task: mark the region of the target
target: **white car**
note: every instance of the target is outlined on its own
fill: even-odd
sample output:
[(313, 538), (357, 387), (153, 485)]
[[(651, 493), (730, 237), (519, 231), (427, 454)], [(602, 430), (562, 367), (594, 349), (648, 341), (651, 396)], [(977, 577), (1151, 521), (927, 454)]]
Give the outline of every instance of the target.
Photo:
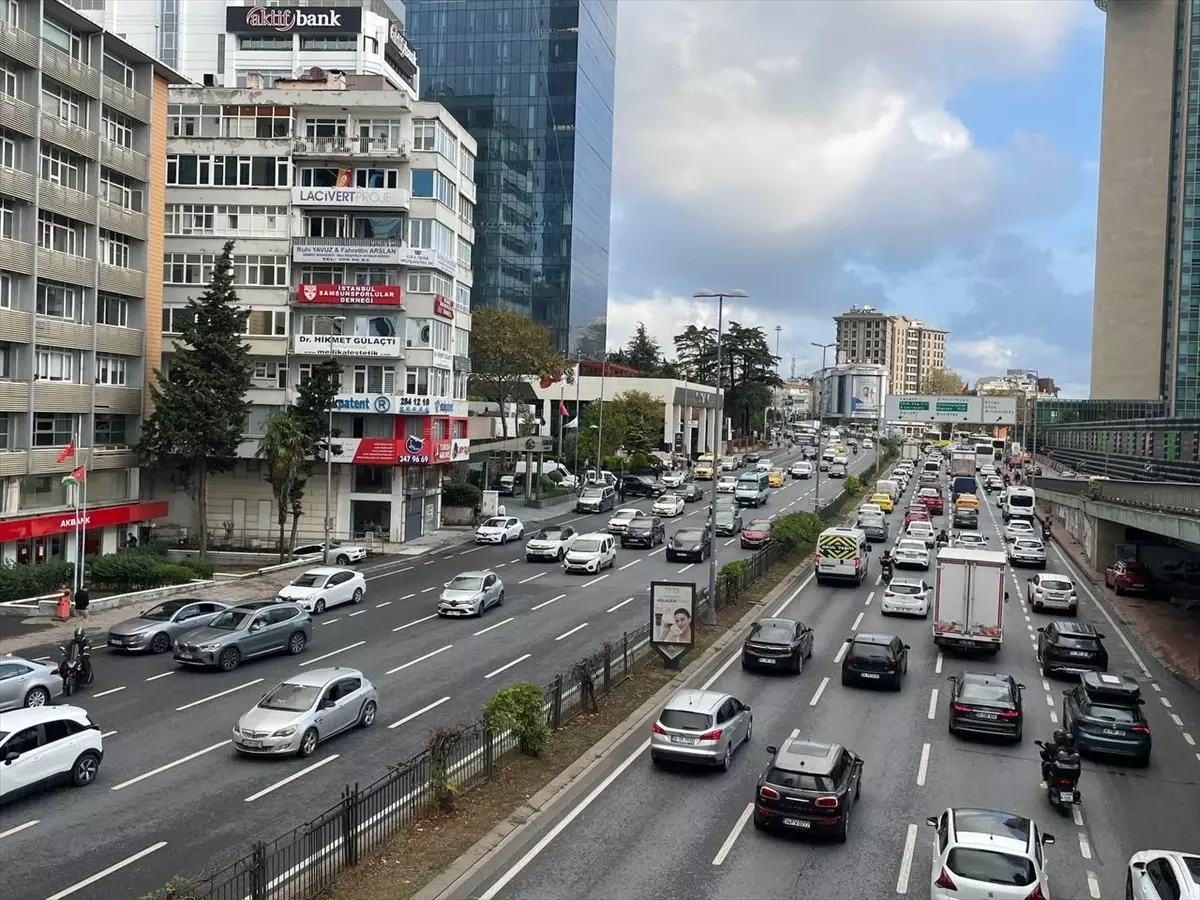
[(1126, 881), (1125, 896), (1134, 900), (1161, 900), (1165, 898), (1178, 898), (1182, 900), (1200, 900), (1200, 855), (1181, 851), (1145, 850), (1133, 854), (1129, 861)]
[(1022, 900), (1039, 894), (1049, 900), (1050, 894), (1045, 862), (1045, 847), (1055, 844), (1055, 836), (1043, 832), (1033, 821), (1013, 813), (985, 809), (951, 808), (939, 815), (927, 818), (926, 822), (934, 831), (932, 854), (931, 900)]
[(951, 547), (965, 549), (987, 549), (988, 540), (988, 536), (983, 534), (968, 532), (959, 532), (954, 535), (951, 543)]
[(617, 510), (607, 523), (607, 529), (609, 533), (619, 534), (623, 533), (629, 522), (636, 518), (643, 517), (648, 514), (637, 508), (624, 508)]
[(96, 779), (103, 754), (101, 731), (89, 718), (86, 711), (73, 705), (33, 707), (0, 713), (0, 759), (4, 760), (3, 775), (0, 779), (0, 799), (59, 782), (85, 787)]
[(686, 475), (681, 471), (667, 471), (661, 477), (661, 481), (664, 486), (668, 488), (675, 488), (680, 486), (684, 483)]
[(792, 464), (790, 469), (790, 473), (793, 478), (800, 479), (806, 479), (811, 478), (813, 471), (813, 467), (811, 463), (807, 461), (799, 461)]
[(930, 595), (933, 588), (922, 580), (894, 579), (884, 590), (880, 608), (882, 615), (914, 615), (924, 618), (928, 616), (930, 608)]
[(755, 467), (758, 472), (766, 472), (775, 468), (771, 460), (766, 458), (764, 458), (759, 460)]
[(595, 574), (605, 568), (610, 568), (616, 565), (616, 542), (612, 535), (604, 533), (592, 533), (580, 535), (564, 559), (563, 566), (567, 572), (581, 572), (587, 574)]
[(1004, 527), (1004, 533), (1006, 541), (1010, 543), (1018, 539), (1034, 538), (1036, 535), (1033, 525), (1028, 521), (1023, 519), (1013, 519)]
[[(324, 559), (325, 563), (343, 566), (366, 559), (368, 554), (367, 546), (352, 544), (344, 544), (337, 542), (330, 542), (328, 551)], [(317, 543), (299, 546), (293, 549), (292, 556), (296, 558), (311, 556), (320, 556), (323, 547), (322, 543)]]
[(308, 570), (296, 578), (288, 585), (279, 590), (278, 599), (296, 603), (307, 612), (320, 615), (328, 608), (346, 603), (361, 603), (367, 589), (363, 573), (350, 569), (326, 566)]
[(1068, 469), (1063, 469), (1060, 474), (1062, 478), (1066, 479), (1075, 478), (1075, 473)]
[(525, 552), (527, 561), (532, 562), (538, 560), (554, 560), (561, 561), (574, 542), (577, 537), (577, 533), (570, 525), (548, 525), (535, 533), (526, 544)]
[(666, 493), (655, 500), (652, 507), (653, 514), (666, 517), (672, 517), (680, 515), (684, 511), (685, 505), (684, 497), (671, 493)]
[(924, 541), (905, 538), (899, 541), (892, 552), (896, 568), (917, 568), (928, 570), (930, 563), (930, 552)]
[(994, 465), (985, 465), (980, 468), (979, 473), (986, 478), (988, 477), (997, 476), (997, 471)]
[(734, 493), (736, 488), (737, 480), (737, 476), (723, 475), (717, 480), (715, 488), (717, 493)]
[(868, 518), (883, 517), (884, 513), (881, 506), (875, 503), (865, 503), (859, 506), (858, 513), (859, 518)]
[(1008, 557), (1010, 564), (1014, 566), (1023, 565), (1045, 568), (1047, 562), (1045, 545), (1037, 538), (1017, 538), (1008, 545)]
[(1078, 599), (1074, 582), (1063, 575), (1041, 573), (1027, 580), (1027, 601), (1033, 612), (1040, 612), (1048, 608), (1067, 611), (1067, 615), (1076, 616), (1078, 608)]
[(496, 516), (488, 519), (477, 528), (475, 534), (475, 543), (492, 544), (505, 544), (512, 540), (521, 540), (524, 536), (524, 529), (520, 520), (514, 517), (502, 516)]
[(908, 525), (905, 533), (907, 538), (924, 542), (926, 548), (932, 548), (936, 542), (936, 533), (931, 523), (920, 521), (913, 521)]
[(841, 465), (846, 466), (849, 464), (848, 457), (843, 454), (839, 454), (834, 456), (832, 463), (834, 465)]
[(874, 444), (872, 440), (868, 439), (864, 439), (861, 446), (863, 450), (869, 450), (874, 448)]

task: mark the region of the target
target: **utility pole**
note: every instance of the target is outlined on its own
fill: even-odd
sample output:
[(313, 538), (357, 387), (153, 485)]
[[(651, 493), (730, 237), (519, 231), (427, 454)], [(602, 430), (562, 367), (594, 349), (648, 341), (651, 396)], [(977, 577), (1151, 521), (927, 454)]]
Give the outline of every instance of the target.
[(826, 358), (827, 350), (836, 347), (836, 342), (825, 344), (810, 341), (811, 346), (821, 349), (822, 355), (822, 363), (820, 372), (818, 376), (819, 397), (815, 416), (818, 428), (818, 436), (817, 445), (818, 453), (816, 464), (814, 495), (814, 511), (819, 515), (821, 507), (820, 494), (820, 464), (823, 451), (823, 439), (821, 433), (821, 427), (823, 423), (824, 405), (824, 373), (826, 366)]

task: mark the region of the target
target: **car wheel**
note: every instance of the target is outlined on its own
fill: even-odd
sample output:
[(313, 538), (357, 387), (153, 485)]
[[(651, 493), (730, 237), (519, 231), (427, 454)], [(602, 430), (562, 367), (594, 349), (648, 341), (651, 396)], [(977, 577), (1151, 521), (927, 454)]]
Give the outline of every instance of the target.
[(845, 843), (848, 838), (848, 832), (850, 821), (850, 814), (852, 807), (848, 807), (842, 818), (842, 825), (835, 834), (835, 840), (839, 843)]
[(296, 755), (301, 758), (306, 758), (312, 756), (316, 749), (319, 741), (319, 735), (315, 728), (309, 728), (302, 736)]
[(315, 615), (320, 615), (324, 613), (326, 608), (326, 601), (322, 598), (316, 601), (313, 611)]
[(348, 556), (344, 554), (339, 554), (335, 560), (336, 564), (341, 566), (345, 566), (349, 564), (350, 560)]
[(497, 606), (502, 606), (505, 601), (505, 594), (502, 590), (497, 601)]
[(23, 706), (26, 708), (34, 708), (43, 707), (49, 704), (51, 698), (48, 690), (45, 687), (37, 686), (29, 690), (24, 699)]
[(748, 743), (751, 741), (753, 733), (753, 717), (751, 716), (747, 726), (747, 731), (743, 742)]
[(1043, 662), (1040, 665), (1040, 671), (1043, 677), (1050, 677), (1052, 673), (1049, 667)]
[(756, 830), (765, 830), (767, 827), (767, 823), (755, 812), (753, 816), (753, 825)]
[(361, 728), (368, 728), (374, 723), (377, 712), (377, 704), (373, 701), (368, 701), (364, 706), (360, 714), (357, 726)]
[(732, 743), (726, 743), (725, 752), (721, 764), (722, 771), (727, 771), (731, 768), (732, 754)]
[(508, 539), (507, 532), (503, 532), (501, 538), (501, 545), (507, 545)]
[(1019, 724), (1016, 732), (1014, 738), (1014, 743), (1020, 744), (1023, 740), (1023, 724)]
[(518, 534), (516, 540), (520, 540), (523, 539), (524, 533), (524, 531), (522, 527), (518, 532)]
[(307, 642), (307, 638), (303, 632), (297, 631), (290, 636), (287, 646), (287, 650), (290, 655), (299, 655), (305, 650)]
[(163, 631), (154, 635), (150, 642), (148, 649), (151, 654), (160, 654), (165, 652), (171, 648), (171, 640), (168, 634)]
[(843, 672), (841, 676), (841, 684), (844, 686), (848, 686), (851, 684), (851, 680), (849, 676), (844, 672)]
[(352, 604), (360, 604), (363, 599), (363, 590), (360, 588), (356, 588), (352, 596)]
[(556, 557), (557, 561), (562, 562), (565, 558), (565, 549), (560, 547), (557, 552)]
[(1121, 596), (1124, 592), (1120, 585), (1114, 582), (1113, 590), (1115, 595)]
[(92, 783), (95, 779), (98, 772), (100, 761), (99, 757), (93, 752), (88, 751), (82, 754), (77, 758), (71, 770), (71, 781), (74, 786), (81, 787)]
[(235, 648), (232, 647), (224, 649), (219, 655), (218, 660), (218, 668), (224, 672), (230, 672), (237, 668), (240, 663), (240, 651)]

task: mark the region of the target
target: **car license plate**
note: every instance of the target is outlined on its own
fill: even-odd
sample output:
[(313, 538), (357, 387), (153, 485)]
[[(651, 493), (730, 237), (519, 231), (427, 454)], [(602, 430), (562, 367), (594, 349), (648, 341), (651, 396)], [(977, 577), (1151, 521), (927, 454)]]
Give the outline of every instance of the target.
[(862, 678), (873, 679), (879, 679), (879, 674), (875, 673), (860, 673)]
[(694, 745), (698, 743), (698, 738), (685, 737), (676, 735), (672, 735), (670, 738), (671, 743), (686, 745)]
[(783, 823), (785, 826), (802, 828), (809, 828), (811, 824), (809, 821), (805, 820), (790, 818), (784, 818)]
[(255, 740), (243, 739), (242, 744), (245, 748), (256, 749), (260, 749), (264, 746), (262, 740)]
[(979, 718), (987, 720), (997, 720), (998, 716), (994, 713), (977, 712), (976, 715)]
[(1059, 793), (1060, 801), (1063, 802), (1074, 802), (1074, 791), (1060, 791)]
[(182, 659), (189, 660), (194, 658), (194, 654), (187, 652), (181, 652), (177, 655)]
[(776, 664), (776, 660), (772, 658), (759, 657), (758, 659), (759, 663), (771, 665)]
[(1113, 736), (1123, 736), (1123, 733), (1121, 731), (1113, 729), (1102, 729), (1102, 733), (1106, 735)]
[(1070, 656), (1077, 658), (1087, 657), (1089, 654), (1085, 651), (1070, 651)]

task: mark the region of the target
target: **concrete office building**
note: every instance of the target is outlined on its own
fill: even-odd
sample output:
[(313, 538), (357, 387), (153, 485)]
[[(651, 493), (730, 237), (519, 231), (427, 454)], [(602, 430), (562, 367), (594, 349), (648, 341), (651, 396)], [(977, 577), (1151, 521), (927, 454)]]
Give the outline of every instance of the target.
[(127, 533), (166, 513), (166, 504), (140, 504), (139, 474), (133, 449), (147, 405), (147, 374), (159, 364), (162, 289), (156, 260), (161, 256), (168, 85), (184, 79), (57, 0), (15, 0), (6, 4), (0, 31), (0, 496), (0, 555), (5, 563), (74, 559), (76, 516), (62, 478), (78, 466), (87, 466), (88, 502), (85, 544), (88, 554), (115, 552)]
[(1090, 394), (1094, 400), (1165, 401), (1170, 416), (1200, 415), (1200, 244), (1193, 235), (1200, 221), (1200, 183), (1192, 173), (1200, 160), (1200, 125), (1195, 122), (1200, 101), (1200, 84), (1195, 67), (1200, 66), (1200, 6), (1192, 0), (1096, 0), (1096, 5), (1107, 13), (1105, 50)]
[[(440, 525), (440, 489), (448, 464), (469, 457), (466, 396), (471, 304), (475, 142), (438, 104), (417, 102), (398, 89), (350, 89), (351, 76), (317, 75), (264, 90), (189, 87), (172, 90), (170, 101), (162, 333), (168, 345), (181, 326), (186, 300), (202, 290), (225, 240), (235, 239), (234, 285), (247, 312), (246, 336), (254, 359), (252, 406), (237, 467), (210, 482), (209, 530), (246, 545), (274, 543), (276, 510), (255, 453), (270, 416), (296, 400), (296, 388), (322, 358), (342, 363), (342, 380), (333, 427), (340, 435), (332, 488), (332, 529), (341, 539), (369, 534), (391, 543), (414, 538)], [(307, 487), (300, 529), (304, 541), (321, 538), (326, 480), (321, 466)], [(164, 477), (154, 488), (160, 498), (187, 496)], [(193, 526), (192, 510), (177, 503), (174, 525)]]
[(477, 140), (480, 147), (478, 241), (475, 260), (475, 304), (519, 309), (547, 327), (558, 351), (583, 358), (602, 359), (606, 350), (611, 176), (617, 3), (613, 0), (407, 0), (408, 35), (421, 60), (421, 98), (443, 103)]
[(934, 370), (945, 368), (947, 331), (933, 328), (918, 320), (899, 315), (889, 315), (869, 306), (856, 307), (833, 318), (836, 324), (837, 362), (877, 365), (885, 368), (890, 388), (895, 394), (919, 394), (924, 377)]

